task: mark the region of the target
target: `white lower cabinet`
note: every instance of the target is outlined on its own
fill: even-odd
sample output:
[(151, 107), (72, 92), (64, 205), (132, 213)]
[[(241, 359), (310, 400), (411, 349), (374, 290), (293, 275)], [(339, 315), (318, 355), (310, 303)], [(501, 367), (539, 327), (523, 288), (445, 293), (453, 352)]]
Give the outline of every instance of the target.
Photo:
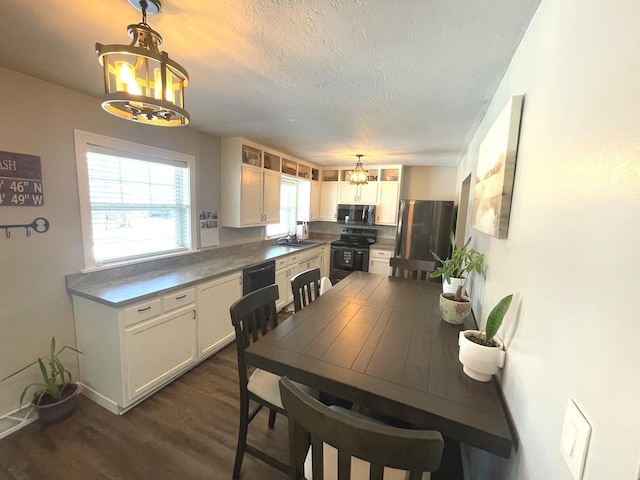
[(291, 269), (288, 264), (279, 270), (276, 270), (275, 275), (275, 280), (278, 287), (279, 293), (279, 298), (276, 304), (276, 308), (279, 312), (287, 305), (293, 301), (292, 290), (290, 285), (291, 273)]
[(275, 279), (278, 286), (280, 298), (276, 303), (276, 307), (278, 311), (293, 302), (293, 295), (291, 285), (291, 278), (300, 273), (313, 268), (320, 268), (322, 273), (324, 253), (323, 247), (319, 247), (303, 251), (299, 253), (281, 257), (276, 260), (276, 266)]
[(276, 261), (276, 273), (275, 271), (276, 282), (279, 292), (279, 298), (276, 304), (276, 309), (279, 311), (289, 304), (293, 302), (293, 296), (290, 279), (298, 273), (297, 265), (300, 258), (298, 254), (293, 254), (278, 258)]
[(370, 258), (369, 263), (369, 273), (375, 273), (390, 276), (388, 275), (392, 275), (392, 270), (389, 264), (389, 260), (392, 255), (392, 251), (389, 249), (382, 249), (371, 247), (369, 251)]
[(239, 272), (218, 279), (162, 296), (158, 296), (132, 306), (117, 308), (73, 295), (73, 300), (77, 342), (78, 348), (83, 354), (79, 356), (80, 378), (84, 394), (105, 408), (116, 414), (123, 413), (193, 366), (200, 360), (217, 351), (235, 339), (229, 313), (229, 306), (242, 296), (241, 273)]
[(242, 273), (236, 273), (197, 286), (198, 316), (197, 332), (198, 338), (198, 357), (201, 358), (216, 352), (229, 343), (234, 339), (234, 329), (231, 322), (229, 308), (235, 301), (242, 297)]
[(324, 245), (322, 248), (321, 260), (322, 266), (322, 276), (329, 277), (330, 275), (330, 262), (331, 260), (330, 245)]
[(301, 273), (312, 269), (319, 268), (321, 272), (322, 277), (322, 264), (320, 255), (317, 255), (309, 259), (298, 264), (297, 273)]
[(125, 377), (127, 382), (127, 401), (133, 401), (182, 371), (196, 360), (195, 338), (196, 310), (192, 307), (186, 307), (171, 313), (137, 324), (125, 329), (124, 342), (125, 354), (124, 359), (126, 367)]

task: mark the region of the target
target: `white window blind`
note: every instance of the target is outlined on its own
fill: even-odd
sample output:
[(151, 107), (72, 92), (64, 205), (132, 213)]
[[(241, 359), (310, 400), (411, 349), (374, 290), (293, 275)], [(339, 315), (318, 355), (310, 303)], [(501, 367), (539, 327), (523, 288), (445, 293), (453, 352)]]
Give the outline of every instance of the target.
[(128, 152), (119, 148), (87, 143), (85, 151), (85, 163), (88, 200), (84, 206), (90, 224), (89, 228), (83, 225), (83, 231), (90, 232), (91, 240), (90, 245), (93, 264), (97, 265), (190, 250), (192, 246), (190, 168), (189, 162), (153, 156), (147, 156), (137, 151)]
[(297, 182), (283, 178), (281, 180), (280, 209), (280, 223), (276, 224), (270, 224), (266, 226), (266, 231), (267, 237), (282, 236), (295, 233), (296, 229), (297, 219), (296, 209), (297, 203)]

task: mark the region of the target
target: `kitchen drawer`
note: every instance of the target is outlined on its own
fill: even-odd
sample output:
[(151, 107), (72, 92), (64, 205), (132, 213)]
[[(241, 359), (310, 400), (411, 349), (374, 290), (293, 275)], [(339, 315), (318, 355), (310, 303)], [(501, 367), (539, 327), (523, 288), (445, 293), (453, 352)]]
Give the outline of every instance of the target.
[(318, 256), (322, 253), (322, 249), (320, 248), (312, 248), (314, 249), (305, 250), (299, 253), (298, 256), (298, 262), (302, 262), (307, 260)]
[(195, 289), (191, 288), (192, 289), (182, 290), (163, 297), (163, 301), (164, 311), (167, 312), (175, 309), (195, 302)]
[(125, 310), (125, 327), (153, 317), (162, 313), (162, 299), (158, 298), (144, 303), (138, 304)]
[(283, 257), (276, 260), (276, 270), (280, 270), (288, 266), (289, 264), (289, 257)]
[(376, 258), (389, 259), (392, 255), (392, 250), (388, 249), (380, 249), (370, 248), (370, 257), (371, 259)]
[(299, 261), (300, 255), (298, 254), (292, 254), (294, 255), (290, 255), (287, 257), (289, 265), (294, 265), (298, 263)]

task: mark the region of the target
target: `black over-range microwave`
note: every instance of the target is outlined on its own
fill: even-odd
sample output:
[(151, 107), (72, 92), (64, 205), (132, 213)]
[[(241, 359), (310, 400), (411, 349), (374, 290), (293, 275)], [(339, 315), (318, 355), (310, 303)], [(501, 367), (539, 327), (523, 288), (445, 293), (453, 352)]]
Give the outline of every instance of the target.
[(364, 205), (342, 204), (337, 205), (337, 223), (356, 225), (365, 225), (370, 226), (375, 225), (375, 205)]

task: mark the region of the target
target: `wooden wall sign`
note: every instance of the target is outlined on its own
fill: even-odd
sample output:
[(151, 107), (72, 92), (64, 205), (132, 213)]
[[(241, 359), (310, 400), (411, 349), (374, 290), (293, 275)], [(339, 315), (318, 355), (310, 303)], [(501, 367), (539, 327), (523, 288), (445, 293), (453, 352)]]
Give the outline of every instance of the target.
[(41, 160), (39, 156), (0, 151), (0, 206), (39, 206), (44, 203), (42, 182), (41, 165)]

